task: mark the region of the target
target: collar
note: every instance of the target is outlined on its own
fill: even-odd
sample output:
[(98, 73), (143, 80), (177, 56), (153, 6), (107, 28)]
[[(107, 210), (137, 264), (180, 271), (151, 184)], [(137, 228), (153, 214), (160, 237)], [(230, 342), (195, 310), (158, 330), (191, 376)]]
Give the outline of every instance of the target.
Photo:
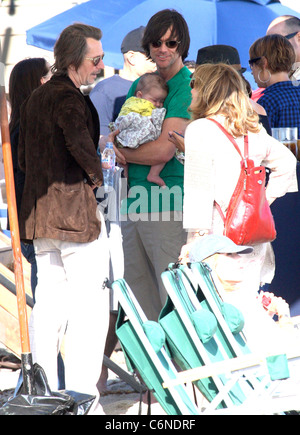
[(300, 67), (298, 67), (292, 74), (290, 78), (291, 78), (292, 81), (300, 80)]
[(64, 83), (68, 85), (69, 85), (75, 89), (76, 89), (81, 93), (80, 89), (76, 87), (76, 86), (73, 81), (72, 81), (68, 75), (58, 75), (54, 74), (51, 78), (49, 82), (60, 83)]

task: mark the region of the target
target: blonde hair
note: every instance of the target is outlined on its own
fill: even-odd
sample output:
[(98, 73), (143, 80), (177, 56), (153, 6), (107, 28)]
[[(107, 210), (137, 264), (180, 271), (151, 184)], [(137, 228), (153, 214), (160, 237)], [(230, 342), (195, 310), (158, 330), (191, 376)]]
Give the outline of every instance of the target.
[(240, 75), (234, 68), (226, 64), (220, 63), (218, 64), (204, 64), (197, 67), (192, 79), (194, 82), (194, 87), (198, 92), (198, 96), (190, 108), (193, 120), (201, 118), (207, 118), (219, 114), (225, 115), (225, 127), (228, 132), (236, 137), (247, 134), (248, 131), (255, 133), (259, 132), (261, 128), (258, 115), (253, 109), (250, 103), (245, 84)]

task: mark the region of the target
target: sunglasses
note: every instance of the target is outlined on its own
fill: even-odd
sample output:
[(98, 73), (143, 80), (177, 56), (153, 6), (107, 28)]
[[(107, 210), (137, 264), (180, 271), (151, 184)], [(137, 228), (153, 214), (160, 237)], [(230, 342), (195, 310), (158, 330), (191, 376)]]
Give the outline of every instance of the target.
[(105, 55), (103, 52), (103, 55), (100, 55), (93, 58), (89, 57), (87, 57), (84, 59), (91, 60), (93, 62), (94, 66), (97, 66), (103, 59)]
[(261, 57), (259, 57), (251, 59), (247, 62), (249, 62), (250, 67), (252, 67), (254, 63), (255, 63), (261, 59)]
[(173, 40), (169, 41), (163, 41), (159, 40), (151, 43), (152, 47), (155, 48), (160, 48), (164, 42), (166, 46), (166, 47), (170, 49), (172, 49), (177, 48), (181, 41), (177, 41)]
[(194, 89), (195, 83), (195, 78), (192, 77), (190, 81), (190, 88), (193, 89)]
[(291, 39), (299, 33), (299, 31), (295, 32), (294, 32), (290, 34), (286, 35), (285, 34), (285, 38), (289, 40), (290, 39)]

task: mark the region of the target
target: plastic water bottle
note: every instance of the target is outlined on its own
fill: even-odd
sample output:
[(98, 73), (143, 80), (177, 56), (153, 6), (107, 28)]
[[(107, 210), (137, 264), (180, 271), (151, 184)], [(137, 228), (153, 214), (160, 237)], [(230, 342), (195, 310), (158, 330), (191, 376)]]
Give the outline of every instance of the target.
[(102, 154), (102, 166), (104, 191), (109, 192), (113, 190), (113, 183), (115, 168), (115, 153), (113, 147), (113, 143), (109, 142), (107, 142), (106, 146)]

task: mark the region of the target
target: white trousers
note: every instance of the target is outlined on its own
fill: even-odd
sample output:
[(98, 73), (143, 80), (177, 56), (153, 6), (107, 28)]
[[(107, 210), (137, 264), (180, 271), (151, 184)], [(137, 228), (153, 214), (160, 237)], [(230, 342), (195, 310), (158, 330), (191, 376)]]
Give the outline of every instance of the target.
[(98, 240), (90, 243), (73, 243), (50, 239), (34, 239), (38, 273), (38, 283), (36, 291), (36, 303), (33, 309), (29, 325), (31, 345), (33, 360), (41, 365), (46, 373), (50, 388), (54, 391), (58, 389), (57, 374), (57, 357), (63, 336), (66, 332), (65, 347), (65, 376), (67, 389), (89, 394), (97, 394), (96, 385), (100, 375), (109, 320), (109, 290), (101, 287), (108, 274), (109, 259), (105, 226), (102, 221), (102, 230)]

